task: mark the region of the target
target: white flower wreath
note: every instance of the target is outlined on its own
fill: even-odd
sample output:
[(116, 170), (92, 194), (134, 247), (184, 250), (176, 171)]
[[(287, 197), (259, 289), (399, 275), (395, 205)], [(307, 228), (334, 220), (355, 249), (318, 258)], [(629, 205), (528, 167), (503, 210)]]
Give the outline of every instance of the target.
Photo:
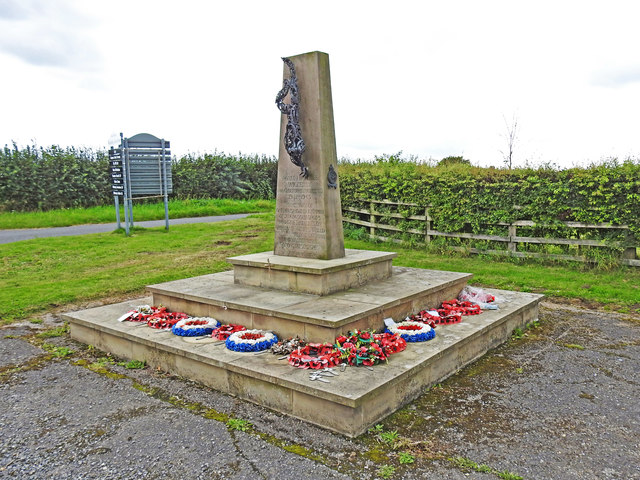
[(254, 329), (235, 332), (228, 337), (225, 343), (228, 349), (240, 352), (256, 352), (265, 350), (278, 342), (277, 336), (271, 332)]
[(408, 321), (396, 323), (387, 326), (387, 331), (400, 336), (407, 342), (420, 342), (429, 340), (435, 337), (435, 330), (425, 323)]
[(188, 317), (190, 318), (183, 319), (177, 322), (172, 328), (172, 333), (179, 336), (199, 336), (210, 335), (214, 329), (220, 326), (220, 324), (216, 319), (209, 317)]

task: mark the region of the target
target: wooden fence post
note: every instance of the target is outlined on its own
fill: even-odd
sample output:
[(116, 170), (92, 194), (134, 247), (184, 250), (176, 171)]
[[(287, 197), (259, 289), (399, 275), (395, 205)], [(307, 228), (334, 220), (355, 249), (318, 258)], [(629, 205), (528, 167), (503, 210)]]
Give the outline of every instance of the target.
[(370, 230), (370, 235), (371, 237), (375, 237), (375, 227), (376, 219), (374, 210), (375, 206), (374, 202), (370, 202), (370, 225), (371, 223)]
[(429, 214), (429, 206), (425, 206), (425, 243), (429, 244), (431, 240), (431, 234), (430, 236), (431, 226), (431, 218)]
[(508, 228), (509, 241), (508, 246), (508, 251), (512, 253), (516, 253), (517, 249), (517, 243), (513, 241), (513, 238), (515, 238), (517, 234), (517, 229), (516, 225), (510, 224)]
[[(636, 247), (634, 246), (632, 247), (628, 247), (623, 250), (622, 255), (622, 259), (635, 259), (637, 258), (636, 251)], [(626, 234), (626, 239), (627, 243), (632, 245), (634, 241), (634, 238), (630, 231), (630, 230), (627, 229)]]

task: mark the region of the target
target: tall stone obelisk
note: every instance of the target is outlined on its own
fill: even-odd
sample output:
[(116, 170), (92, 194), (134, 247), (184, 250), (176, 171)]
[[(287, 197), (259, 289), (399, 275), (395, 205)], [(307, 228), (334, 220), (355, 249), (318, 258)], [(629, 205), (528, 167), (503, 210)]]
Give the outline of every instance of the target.
[[(274, 251), (276, 255), (330, 260), (345, 257), (339, 183), (337, 176), (337, 158), (328, 54), (320, 52), (313, 52), (289, 57), (296, 70), (298, 99), (291, 99), (291, 90), (284, 99), (285, 103), (297, 100), (299, 107), (297, 114), (300, 132), (305, 144), (302, 158), (307, 174), (306, 179), (300, 166), (296, 166), (286, 148), (284, 139), (287, 132), (288, 116), (283, 114), (281, 122), (277, 188)], [(293, 74), (286, 62), (284, 68), (284, 78), (289, 79)]]

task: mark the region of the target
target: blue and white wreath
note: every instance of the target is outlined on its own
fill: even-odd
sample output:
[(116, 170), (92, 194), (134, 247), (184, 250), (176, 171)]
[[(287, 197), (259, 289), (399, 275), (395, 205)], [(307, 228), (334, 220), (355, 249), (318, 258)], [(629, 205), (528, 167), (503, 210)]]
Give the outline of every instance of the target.
[(235, 332), (229, 336), (225, 342), (226, 348), (238, 352), (257, 352), (266, 350), (279, 341), (276, 335), (270, 332), (254, 329)]
[(387, 332), (401, 336), (406, 342), (422, 342), (435, 338), (435, 330), (428, 325), (420, 322), (404, 321), (405, 322), (393, 323), (392, 325), (388, 325), (386, 330)]
[(190, 318), (183, 319), (177, 322), (171, 329), (173, 334), (186, 337), (210, 335), (214, 329), (220, 326), (220, 323), (216, 320), (210, 317), (188, 317)]

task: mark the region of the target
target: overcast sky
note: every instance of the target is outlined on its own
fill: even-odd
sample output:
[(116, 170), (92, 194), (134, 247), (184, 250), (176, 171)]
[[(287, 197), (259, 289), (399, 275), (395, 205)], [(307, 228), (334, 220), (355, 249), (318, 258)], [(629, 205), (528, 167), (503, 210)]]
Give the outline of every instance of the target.
[(282, 83), (282, 57), (318, 50), (329, 54), (330, 59), (338, 156), (366, 159), (399, 151), (425, 159), (459, 154), (479, 165), (503, 166), (501, 150), (507, 150), (506, 125), (517, 119), (518, 135), (513, 156), (516, 165), (550, 162), (563, 166), (583, 165), (609, 157), (640, 157), (640, 3), (633, 1), (491, 1), (288, 1), (0, 0), (0, 144), (106, 147), (112, 135), (148, 132), (171, 141), (173, 154), (214, 152), (277, 154), (280, 114), (273, 101)]

